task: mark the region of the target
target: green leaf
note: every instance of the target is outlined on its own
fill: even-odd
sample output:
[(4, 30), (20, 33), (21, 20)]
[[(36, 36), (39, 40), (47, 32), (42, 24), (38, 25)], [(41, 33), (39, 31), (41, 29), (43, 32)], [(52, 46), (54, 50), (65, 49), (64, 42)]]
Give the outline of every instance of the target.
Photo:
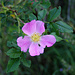
[(29, 16), (30, 21), (31, 20), (35, 20), (33, 19), (37, 20), (36, 16), (35, 15), (31, 13)]
[(39, 5), (37, 4), (40, 4), (39, 0), (38, 2), (33, 1), (35, 2), (32, 4), (33, 8), (37, 8), (35, 7)]
[(10, 41), (7, 41), (7, 45), (8, 47), (12, 47), (12, 45)]
[(55, 32), (51, 33), (51, 35), (54, 35), (56, 39), (56, 42), (58, 42), (64, 39), (60, 38), (62, 37), (57, 36)]
[(61, 31), (59, 32), (65, 32), (69, 33), (73, 32), (73, 31), (72, 27), (71, 27), (65, 23), (61, 21), (58, 21), (54, 23), (57, 25), (59, 30)]
[(61, 12), (61, 8), (60, 5), (58, 9), (56, 8), (55, 8), (51, 10), (50, 11), (48, 15), (47, 21), (48, 20), (50, 22), (57, 18), (60, 14)]
[(39, 20), (44, 19), (44, 18), (46, 15), (47, 11), (44, 9), (38, 12), (38, 18)]
[(52, 23), (52, 22), (48, 24), (47, 25), (47, 30), (51, 33), (52, 32), (56, 32), (56, 34), (59, 34), (58, 26), (56, 25), (54, 24), (56, 23)]
[(11, 59), (8, 61), (7, 70), (6, 72), (8, 72), (6, 73), (14, 71), (18, 68), (20, 64), (20, 60), (18, 59)]
[(31, 61), (26, 59), (26, 56), (24, 52), (21, 56), (21, 60), (24, 66), (29, 67), (31, 66)]
[[(9, 47), (13, 47), (17, 48), (18, 47), (15, 41), (7, 41), (7, 46)], [(14, 35), (16, 34), (10, 33)]]
[(22, 63), (27, 67), (30, 67), (31, 65), (31, 61), (30, 60), (22, 59)]
[(8, 50), (6, 54), (9, 56), (11, 57), (9, 58), (16, 58), (20, 57), (21, 53), (21, 51), (17, 50), (13, 48), (9, 50), (9, 52)]
[(41, 4), (43, 8), (47, 8), (46, 9), (50, 7), (51, 5), (52, 4), (48, 1), (43, 1), (43, 3)]
[(58, 26), (54, 23), (49, 24), (52, 25), (53, 28), (56, 32), (58, 30)]
[(12, 41), (12, 46), (16, 48), (17, 48), (18, 45), (17, 45), (15, 41)]

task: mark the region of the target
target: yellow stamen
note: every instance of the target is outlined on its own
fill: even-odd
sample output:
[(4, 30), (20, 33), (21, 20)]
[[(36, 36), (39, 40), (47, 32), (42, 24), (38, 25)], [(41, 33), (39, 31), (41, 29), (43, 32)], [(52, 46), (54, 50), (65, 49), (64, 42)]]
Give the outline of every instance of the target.
[(31, 37), (32, 41), (37, 42), (40, 40), (40, 36), (39, 33), (34, 33)]

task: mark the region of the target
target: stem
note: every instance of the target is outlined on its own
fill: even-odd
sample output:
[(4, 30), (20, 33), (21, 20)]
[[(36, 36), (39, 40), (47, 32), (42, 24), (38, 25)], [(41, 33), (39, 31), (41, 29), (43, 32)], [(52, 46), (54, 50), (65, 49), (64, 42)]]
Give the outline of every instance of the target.
[[(20, 34), (20, 23), (21, 21), (24, 25), (25, 24), (18, 16), (15, 11), (14, 13), (17, 19), (18, 23), (18, 31)], [(8, 8), (4, 6), (3, 1), (2, 2), (2, 7), (3, 9), (12, 11), (14, 10), (11, 10)], [(27, 0), (24, 2), (26, 3)]]
[(18, 19), (17, 18), (18, 22), (18, 31), (20, 34), (20, 23)]
[(16, 13), (14, 13), (17, 19), (18, 23), (18, 33), (20, 33), (20, 24), (19, 19)]
[(21, 22), (24, 24), (26, 24), (19, 18), (18, 18), (20, 21)]
[(25, 24), (18, 16), (16, 13), (17, 12), (14, 13), (18, 20), (24, 24)]

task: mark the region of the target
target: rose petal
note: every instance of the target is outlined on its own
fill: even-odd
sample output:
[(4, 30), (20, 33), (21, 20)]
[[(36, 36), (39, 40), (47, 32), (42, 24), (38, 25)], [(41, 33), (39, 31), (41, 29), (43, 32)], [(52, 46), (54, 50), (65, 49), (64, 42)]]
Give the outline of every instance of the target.
[(22, 27), (22, 31), (26, 34), (30, 36), (36, 31), (36, 20), (32, 20), (31, 22), (27, 23)]
[(36, 56), (41, 55), (39, 54), (44, 52), (44, 49), (43, 48), (38, 46), (38, 43), (36, 43), (32, 42), (29, 48), (29, 52), (31, 56), (35, 56), (38, 55)]
[(23, 39), (22, 36), (17, 39), (17, 44), (20, 48), (21, 46), (21, 51), (22, 51), (26, 52), (29, 47), (31, 43), (30, 37), (26, 36), (25, 35)]
[(44, 48), (42, 47), (38, 47), (40, 48), (39, 51), (42, 55), (44, 52)]
[(36, 32), (42, 34), (44, 32), (45, 32), (44, 22), (38, 20), (37, 22), (36, 20)]
[(56, 38), (52, 35), (43, 35), (45, 36), (41, 36), (41, 39), (39, 43), (43, 48), (45, 48), (47, 44), (47, 48), (48, 47), (54, 46), (52, 45), (56, 42)]

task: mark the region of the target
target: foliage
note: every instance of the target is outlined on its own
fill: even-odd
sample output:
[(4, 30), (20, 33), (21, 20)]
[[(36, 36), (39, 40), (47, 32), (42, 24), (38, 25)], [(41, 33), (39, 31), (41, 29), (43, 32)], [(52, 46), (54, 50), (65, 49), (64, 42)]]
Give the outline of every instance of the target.
[[(33, 0), (1, 0), (0, 3), (0, 37), (1, 48), (0, 49), (0, 58), (1, 74), (2, 75), (6, 74), (7, 71), (7, 75), (11, 75), (9, 74), (16, 75), (31, 75), (29, 74), (36, 75), (34, 74), (39, 75), (51, 75), (75, 75), (75, 71), (74, 73), (75, 67), (74, 67), (75, 65), (75, 47), (74, 48), (75, 41), (73, 42), (74, 38), (75, 40), (75, 35), (73, 35), (73, 26), (71, 26), (62, 21), (62, 19), (60, 17), (61, 12), (62, 8), (60, 6), (58, 7), (52, 8), (51, 3), (49, 0), (38, 0), (40, 1), (36, 0), (35, 1)], [(45, 53), (37, 57), (31, 57), (28, 52), (24, 53), (25, 52), (21, 52), (20, 48), (17, 45), (16, 41), (17, 37), (21, 36), (25, 36), (21, 29), (25, 23), (29, 22), (30, 21), (35, 19), (38, 20), (42, 20), (45, 24), (45, 28), (46, 30), (44, 34), (50, 34), (55, 36), (56, 38), (57, 43), (52, 47), (48, 48), (45, 49)], [(7, 68), (5, 71), (6, 66), (7, 64)], [(10, 58), (10, 59), (7, 57), (8, 55)], [(9, 73), (9, 72), (13, 72), (14, 73)], [(8, 64), (5, 63), (9, 62), (8, 63)], [(23, 64), (20, 64), (21, 63)]]

